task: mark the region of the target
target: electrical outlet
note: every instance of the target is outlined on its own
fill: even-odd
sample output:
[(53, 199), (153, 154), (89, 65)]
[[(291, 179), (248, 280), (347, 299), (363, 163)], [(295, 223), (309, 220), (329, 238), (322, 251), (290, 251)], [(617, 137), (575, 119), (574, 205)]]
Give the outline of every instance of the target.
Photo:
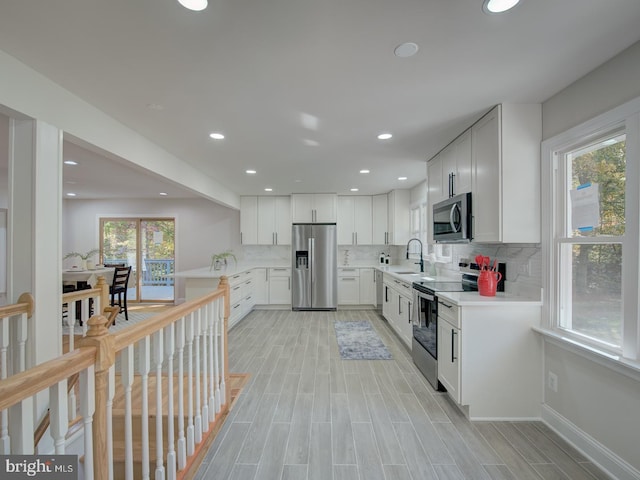
[(547, 383), (550, 390), (557, 393), (558, 389), (558, 378), (556, 374), (550, 371), (548, 373), (548, 381)]
[(523, 275), (529, 275), (529, 266), (528, 262), (526, 262), (518, 265), (518, 274)]

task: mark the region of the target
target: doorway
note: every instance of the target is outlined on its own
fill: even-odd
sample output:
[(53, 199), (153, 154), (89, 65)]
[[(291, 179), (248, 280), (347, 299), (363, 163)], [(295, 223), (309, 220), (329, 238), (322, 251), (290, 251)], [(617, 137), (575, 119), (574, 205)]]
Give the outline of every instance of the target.
[(129, 301), (146, 302), (174, 302), (175, 242), (175, 218), (100, 218), (100, 239), (101, 262), (105, 264), (124, 264), (132, 267), (131, 278), (127, 295)]

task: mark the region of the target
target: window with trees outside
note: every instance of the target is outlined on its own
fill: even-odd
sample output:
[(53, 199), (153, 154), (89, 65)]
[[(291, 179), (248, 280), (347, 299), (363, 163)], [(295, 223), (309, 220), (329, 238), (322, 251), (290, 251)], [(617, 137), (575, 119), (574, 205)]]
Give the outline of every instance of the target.
[(622, 345), (623, 310), (622, 305), (622, 274), (623, 244), (625, 229), (626, 135), (619, 131), (563, 152), (559, 158), (562, 181), (564, 212), (562, 229), (557, 236), (560, 267), (559, 271), (560, 301), (559, 327), (568, 330), (589, 340), (602, 343), (609, 349), (619, 350)]
[(573, 342), (620, 359), (639, 360), (640, 305), (638, 301), (640, 233), (639, 207), (640, 203), (640, 98), (542, 143), (543, 158), (549, 158), (548, 176), (543, 177), (543, 211), (547, 211), (545, 242), (550, 268), (545, 287), (549, 304), (547, 325), (563, 337)]

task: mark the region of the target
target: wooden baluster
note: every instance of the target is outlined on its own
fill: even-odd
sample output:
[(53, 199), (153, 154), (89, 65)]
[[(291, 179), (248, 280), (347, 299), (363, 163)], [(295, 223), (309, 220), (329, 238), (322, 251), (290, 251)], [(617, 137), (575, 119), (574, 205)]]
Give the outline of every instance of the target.
[[(9, 335), (9, 318), (5, 317), (0, 319), (0, 380), (8, 378), (8, 357)], [(10, 453), (10, 440), (8, 426), (8, 410), (3, 410), (0, 414), (0, 454), (7, 455)]]
[(199, 315), (201, 315), (200, 330), (200, 336), (202, 343), (202, 380), (203, 384), (202, 393), (202, 432), (208, 432), (209, 428), (208, 397), (208, 353), (207, 344), (208, 340), (207, 333), (207, 311), (206, 306), (199, 308)]
[(194, 439), (196, 444), (199, 444), (202, 440), (202, 428), (201, 405), (201, 388), (200, 367), (201, 363), (200, 350), (201, 324), (201, 320), (200, 309), (196, 312), (193, 312), (194, 322), (195, 364), (195, 401), (194, 424)]
[(185, 325), (185, 318), (183, 317), (176, 322), (176, 341), (178, 365), (178, 441), (177, 445), (178, 461), (178, 470), (184, 469), (186, 465), (186, 443), (184, 425), (184, 363)]
[(148, 480), (150, 475), (149, 456), (149, 437), (148, 418), (149, 414), (148, 403), (148, 376), (150, 368), (150, 341), (149, 336), (145, 336), (138, 344), (138, 372), (141, 377), (141, 429), (142, 441), (141, 450), (142, 480)]
[(75, 301), (68, 303), (67, 308), (67, 314), (66, 323), (68, 328), (69, 346), (69, 351), (73, 351), (75, 348), (75, 339), (74, 330), (76, 318), (76, 305)]
[(193, 404), (193, 351), (194, 323), (193, 312), (190, 313), (186, 319), (186, 334), (187, 356), (187, 377), (188, 381), (187, 386), (187, 415), (188, 423), (186, 435), (187, 441), (187, 456), (193, 455), (195, 448), (195, 436)]
[(209, 353), (208, 359), (209, 363), (210, 386), (209, 404), (208, 408), (209, 414), (209, 422), (214, 422), (216, 412), (215, 401), (215, 382), (214, 359), (215, 355), (214, 350), (214, 332), (213, 328), (214, 324), (215, 305), (215, 301), (207, 304), (207, 327), (208, 331)]
[(67, 379), (65, 379), (49, 388), (49, 392), (50, 406), (49, 410), (50, 426), (50, 434), (54, 442), (55, 454), (60, 455), (65, 453), (65, 437), (68, 431), (68, 420), (69, 414), (67, 410), (68, 405), (67, 400)]
[(219, 368), (220, 364), (219, 359), (220, 355), (219, 342), (219, 327), (222, 308), (221, 310), (222, 303), (220, 299), (216, 299), (216, 309), (214, 317), (214, 327), (213, 325), (214, 333), (214, 346), (215, 390), (215, 414), (219, 413), (221, 408), (220, 375), (220, 370)]
[(133, 480), (133, 446), (132, 423), (132, 387), (134, 380), (134, 359), (135, 357), (133, 345), (130, 345), (121, 351), (121, 381), (124, 389), (125, 399), (125, 416), (124, 420), (125, 424), (125, 480)]
[[(163, 411), (162, 406), (163, 402), (162, 391), (162, 366), (164, 353), (163, 352), (163, 330), (161, 329), (153, 333), (154, 347), (154, 357), (156, 369), (156, 461), (155, 480), (164, 480), (165, 476), (165, 471), (163, 461)], [(169, 391), (169, 397), (173, 393)], [(173, 421), (169, 417), (168, 422)]]
[(92, 366), (80, 372), (79, 376), (80, 396), (80, 411), (83, 423), (84, 435), (84, 472), (86, 480), (94, 480), (94, 460), (93, 437), (93, 415), (95, 411), (95, 395), (96, 391), (95, 386), (95, 367)]
[[(107, 441), (109, 427), (108, 423), (109, 381), (110, 372), (115, 362), (115, 356), (114, 339), (108, 332), (106, 325), (108, 320), (103, 315), (95, 315), (88, 320), (89, 330), (86, 337), (80, 339), (80, 347), (94, 347), (96, 352), (96, 366), (80, 373), (81, 411), (85, 424), (85, 479), (108, 480), (109, 476), (109, 448)], [(86, 459), (91, 448), (91, 465)], [(83, 385), (90, 390), (83, 393)], [(87, 442), (91, 441), (91, 445)]]
[(173, 363), (175, 348), (175, 333), (174, 324), (172, 323), (165, 328), (164, 336), (165, 342), (165, 353), (167, 360), (168, 384), (167, 390), (168, 392), (167, 417), (168, 421), (167, 438), (167, 457), (166, 461), (167, 465), (167, 476), (168, 480), (176, 480), (177, 466), (177, 461), (175, 447), (174, 418), (175, 418), (174, 407), (174, 367)]
[(88, 321), (90, 317), (89, 313), (89, 300), (90, 299), (86, 298), (81, 300), (81, 310), (80, 315), (82, 326), (82, 335), (83, 337), (87, 335), (88, 327)]

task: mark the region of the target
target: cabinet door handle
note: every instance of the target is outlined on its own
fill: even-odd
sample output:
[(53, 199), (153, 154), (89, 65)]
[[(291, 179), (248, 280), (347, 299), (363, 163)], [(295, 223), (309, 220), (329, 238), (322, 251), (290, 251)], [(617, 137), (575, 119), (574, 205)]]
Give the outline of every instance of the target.
[(455, 340), (455, 336), (457, 332), (453, 329), (451, 329), (451, 361), (452, 363), (456, 361), (457, 359), (454, 354)]
[(408, 302), (408, 312), (407, 310), (408, 316), (408, 323), (411, 323), (411, 302)]
[(275, 236), (275, 245), (278, 245), (278, 234), (276, 231)]
[(398, 314), (401, 315), (402, 313), (401, 307), (402, 305), (401, 297), (399, 295), (398, 300)]
[(240, 236), (240, 243), (243, 244), (243, 234), (241, 231)]
[(291, 290), (291, 277), (288, 277), (288, 290)]
[(440, 306), (441, 305), (449, 309), (452, 309), (453, 307), (452, 305), (448, 305), (444, 303), (440, 302)]
[(356, 281), (356, 278), (352, 277), (344, 277), (340, 279), (343, 281)]
[(355, 240), (354, 244), (357, 245), (358, 243), (357, 236), (357, 232), (354, 233), (355, 237)]
[(385, 303), (388, 303), (388, 288), (389, 287), (385, 286)]
[(455, 194), (455, 173), (451, 173), (451, 195), (449, 196), (454, 196)]

